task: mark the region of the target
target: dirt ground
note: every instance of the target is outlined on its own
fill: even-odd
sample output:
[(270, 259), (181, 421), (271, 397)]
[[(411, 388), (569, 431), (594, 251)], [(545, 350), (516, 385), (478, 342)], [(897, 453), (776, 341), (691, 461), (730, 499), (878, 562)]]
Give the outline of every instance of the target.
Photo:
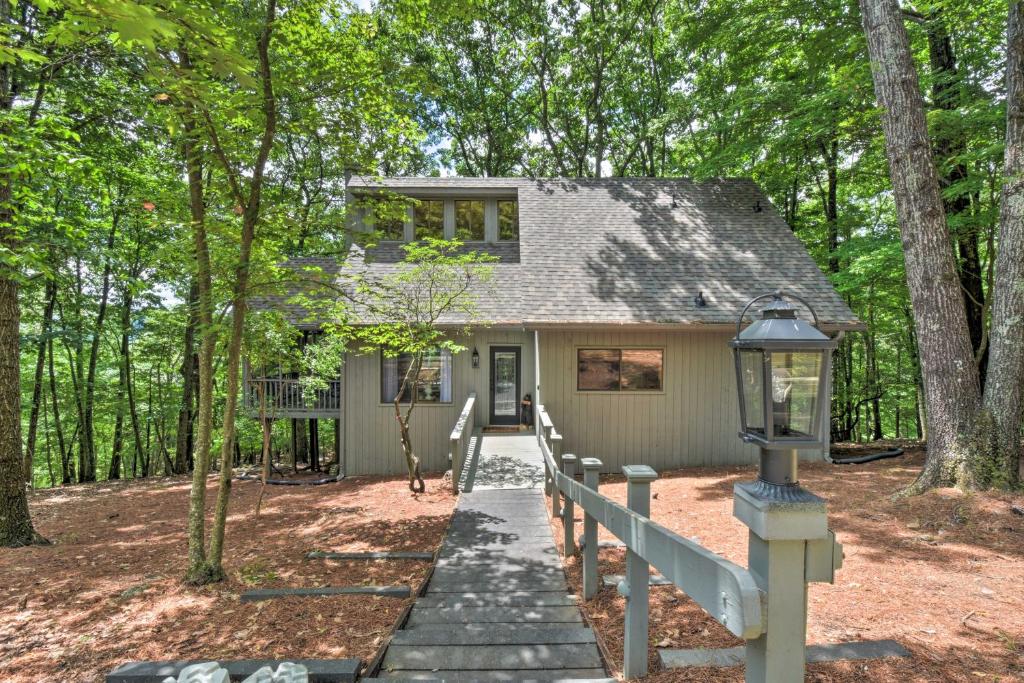
[[(132, 660), (246, 658), (370, 658), (410, 600), (367, 596), (337, 596), (240, 603), (238, 594), (250, 588), (338, 586), (360, 584), (411, 585), (415, 591), (428, 573), (429, 561), (331, 561), (303, 559), (310, 550), (436, 550), (454, 507), (454, 498), (439, 477), (427, 477), (427, 494), (411, 495), (403, 478), (363, 478), (318, 486), (268, 486), (258, 521), (253, 514), (261, 483), (254, 481), (234, 482), (224, 556), (228, 580), (199, 589), (182, 586), (186, 552), (185, 520), (190, 482), (182, 477), (140, 482), (112, 482), (33, 492), (29, 501), (36, 528), (54, 545), (0, 551), (0, 682), (95, 682), (121, 663)], [(216, 494), (213, 477), (208, 488), (209, 512)]]
[[(862, 465), (801, 464), (801, 484), (829, 501), (829, 522), (844, 547), (845, 559), (834, 584), (810, 585), (808, 643), (832, 643), (858, 640), (895, 639), (912, 652), (913, 658), (810, 665), (809, 681), (1024, 681), (1024, 518), (1010, 508), (1024, 506), (1024, 496), (1003, 494), (966, 495), (948, 488), (917, 497), (893, 500), (890, 495), (914, 479), (924, 459), (920, 448), (909, 448), (906, 456)], [(732, 516), (732, 484), (753, 478), (755, 469), (739, 467), (665, 472), (652, 486), (652, 519), (745, 567), (747, 529)], [(743, 644), (682, 593), (671, 587), (651, 587), (650, 681), (660, 683), (688, 681), (743, 681), (742, 667), (723, 669), (659, 670), (655, 648), (716, 648)], [(613, 587), (605, 587), (583, 608), (599, 634), (611, 663), (621, 675), (624, 602)], [(624, 550), (611, 548), (600, 550), (600, 574), (624, 574)], [(621, 476), (601, 481), (601, 492), (625, 503), (625, 487)], [(567, 570), (576, 591), (582, 591), (579, 556), (568, 561)], [(582, 512), (576, 507), (577, 537), (582, 533)], [(556, 522), (556, 539), (562, 539), (561, 525)], [(613, 539), (603, 528), (601, 538)]]

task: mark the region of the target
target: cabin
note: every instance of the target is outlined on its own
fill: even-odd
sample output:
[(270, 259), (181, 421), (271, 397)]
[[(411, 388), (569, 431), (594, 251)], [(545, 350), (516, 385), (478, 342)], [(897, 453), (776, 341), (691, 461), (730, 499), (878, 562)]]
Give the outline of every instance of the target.
[[(607, 471), (618, 471), (623, 464), (645, 463), (656, 469), (756, 463), (758, 449), (740, 440), (734, 366), (728, 344), (743, 306), (755, 296), (778, 289), (801, 296), (815, 308), (823, 330), (833, 334), (862, 327), (758, 185), (747, 179), (717, 179), (698, 182), (686, 179), (354, 178), (348, 183), (349, 202), (384, 191), (417, 200), (400, 215), (378, 225), (358, 210), (352, 212), (353, 231), (376, 229), (383, 238), (370, 248), (352, 242), (345, 259), (296, 259), (293, 266), (315, 265), (330, 277), (342, 278), (349, 268), (368, 273), (394, 272), (403, 258), (402, 244), (428, 235), (463, 239), (469, 247), (497, 257), (490, 284), (475, 295), (476, 317), (467, 335), (454, 320), (451, 327), (466, 351), (453, 355), (442, 351), (427, 358), (413, 423), (414, 444), (427, 472), (450, 468), (450, 436), (464, 411), (479, 430), (534, 430), (532, 406), (542, 404), (564, 435), (563, 452), (601, 459)], [(339, 467), (345, 475), (398, 474), (406, 471), (391, 405), (410, 360), (351, 350), (337, 379), (311, 398), (300, 390), (298, 374), (285, 371), (266, 377), (245, 374), (245, 402), (251, 413), (262, 391), (277, 417), (308, 422), (314, 434), (320, 420), (331, 420), (337, 433)], [(303, 316), (286, 297), (262, 297), (251, 302), (254, 307), (278, 307), (293, 317), (307, 340), (315, 339), (320, 323)]]

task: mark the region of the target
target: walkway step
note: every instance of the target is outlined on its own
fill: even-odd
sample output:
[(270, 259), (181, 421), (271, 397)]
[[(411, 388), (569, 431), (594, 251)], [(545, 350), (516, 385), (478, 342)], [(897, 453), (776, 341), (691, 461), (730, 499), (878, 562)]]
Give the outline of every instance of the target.
[(488, 645), (501, 644), (505, 645), (591, 643), (597, 643), (595, 634), (592, 629), (576, 627), (569, 624), (532, 624), (526, 623), (504, 624), (477, 624), (461, 625), (444, 629), (428, 626), (397, 631), (391, 640), (391, 645)]
[(529, 671), (517, 670), (495, 671), (449, 671), (445, 670), (380, 672), (377, 678), (365, 678), (360, 681), (387, 681), (391, 683), (399, 683), (413, 681), (431, 681), (449, 683), (457, 683), (513, 681), (521, 683), (619, 683), (615, 678), (607, 678), (603, 668), (573, 670), (569, 669)]
[(462, 593), (428, 594), (418, 599), (416, 603), (417, 607), (447, 607), (451, 608), (468, 607), (503, 606), (511, 607), (520, 606), (534, 607), (539, 606), (556, 606), (579, 605), (579, 600), (578, 596), (556, 591), (551, 593), (543, 592)]
[(519, 592), (535, 592), (568, 591), (568, 585), (563, 576), (562, 578), (544, 578), (489, 581), (449, 581), (437, 582), (431, 581), (427, 589), (427, 594), (436, 593), (498, 592), (504, 591)]
[[(403, 628), (394, 634), (383, 656), (377, 681), (428, 680), (455, 683), (511, 681), (612, 683), (604, 670), (594, 631), (584, 626), (578, 597), (570, 594), (562, 562), (555, 546), (543, 491), (543, 460), (534, 435), (495, 438), (483, 435), (470, 465), (466, 488), (461, 494), (424, 595), (417, 598)], [(466, 493), (475, 484), (484, 488)]]
[(393, 645), (388, 648), (382, 666), (387, 671), (410, 670), (420, 670), (443, 663), (444, 668), (463, 671), (485, 671), (509, 669), (524, 670), (539, 670), (561, 668), (580, 669), (602, 667), (602, 662), (594, 644), (570, 643), (566, 644), (540, 645), (437, 645), (415, 646)]
[(421, 608), (417, 605), (412, 611), (407, 622), (407, 628), (428, 624), (512, 623), (562, 623), (583, 624), (579, 609), (576, 605), (564, 606), (514, 607), (497, 606), (456, 608), (430, 607)]
[(240, 597), (240, 602), (252, 602), (285, 597), (312, 597), (362, 594), (377, 595), (382, 597), (407, 598), (412, 594), (409, 586), (383, 586), (363, 585), (357, 586), (310, 588), (259, 589), (243, 592)]
[(414, 560), (432, 560), (434, 556), (431, 552), (398, 551), (368, 552), (341, 552), (313, 551), (306, 554), (307, 559), (351, 560), (395, 560), (399, 559)]

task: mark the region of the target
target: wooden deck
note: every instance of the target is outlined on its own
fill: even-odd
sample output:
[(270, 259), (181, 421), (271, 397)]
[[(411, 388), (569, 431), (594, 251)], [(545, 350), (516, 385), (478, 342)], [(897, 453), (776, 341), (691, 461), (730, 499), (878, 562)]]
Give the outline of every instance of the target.
[(583, 623), (576, 596), (569, 594), (567, 581), (553, 539), (544, 502), (542, 457), (534, 435), (483, 435), (469, 468), (468, 486), (460, 498), (426, 593), (417, 600), (404, 627), (396, 633), (384, 657), (378, 676), (379, 680), (488, 681), (610, 681), (600, 656), (594, 632)]

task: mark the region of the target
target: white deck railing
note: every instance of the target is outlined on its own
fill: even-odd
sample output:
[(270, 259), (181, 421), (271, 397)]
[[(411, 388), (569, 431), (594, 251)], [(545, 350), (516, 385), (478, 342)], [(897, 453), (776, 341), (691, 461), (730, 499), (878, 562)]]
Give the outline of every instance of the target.
[(475, 405), (476, 393), (471, 391), (450, 435), (450, 447), (449, 458), (451, 463), (452, 479), (452, 486), (455, 493), (459, 493), (459, 484), (463, 469), (472, 441), (475, 429)]

